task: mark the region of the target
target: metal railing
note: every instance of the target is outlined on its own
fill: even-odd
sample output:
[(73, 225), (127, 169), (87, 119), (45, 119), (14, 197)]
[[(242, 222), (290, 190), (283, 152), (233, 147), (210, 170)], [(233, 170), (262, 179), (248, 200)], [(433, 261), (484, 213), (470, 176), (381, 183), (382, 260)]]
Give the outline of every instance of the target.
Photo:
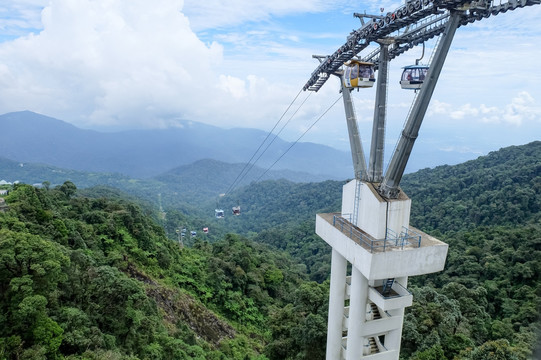
[(393, 230), (387, 228), (386, 240), (395, 241), (394, 246), (403, 248), (404, 246), (411, 245), (415, 247), (420, 247), (421, 241), (421, 235), (417, 233), (412, 230), (402, 226), (402, 230), (400, 234), (396, 234)]
[[(406, 246), (409, 246), (417, 248), (421, 246), (421, 235), (405, 227), (404, 226), (400, 234), (398, 234), (391, 229), (387, 229), (387, 233), (385, 239), (375, 239), (369, 235), (363, 232), (342, 216), (337, 215), (333, 215), (333, 226), (340, 230), (343, 233), (360, 245), (366, 248), (372, 253), (378, 251), (382, 251), (384, 252), (389, 249), (402, 249)], [(349, 214), (343, 214), (346, 216)]]

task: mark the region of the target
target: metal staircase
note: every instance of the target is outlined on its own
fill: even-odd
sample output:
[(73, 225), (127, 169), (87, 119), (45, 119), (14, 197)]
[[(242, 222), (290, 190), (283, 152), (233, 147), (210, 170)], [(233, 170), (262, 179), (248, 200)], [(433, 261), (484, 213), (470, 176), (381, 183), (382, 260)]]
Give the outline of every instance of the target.
[(389, 278), (385, 283), (383, 286), (382, 295), (385, 296), (389, 296), (395, 279), (393, 278)]
[(379, 353), (379, 349), (373, 336), (369, 338), (370, 350), (370, 354), (372, 354)]

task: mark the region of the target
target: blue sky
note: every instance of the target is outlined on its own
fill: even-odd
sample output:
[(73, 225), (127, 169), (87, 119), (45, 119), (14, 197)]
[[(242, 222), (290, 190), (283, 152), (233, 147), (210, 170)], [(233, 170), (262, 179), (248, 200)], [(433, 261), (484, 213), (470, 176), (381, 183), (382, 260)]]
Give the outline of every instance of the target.
[[(342, 45), (350, 31), (361, 25), (352, 12), (379, 13), (380, 6), (390, 11), (401, 4), (395, 1), (303, 0), (219, 0), (7, 0), (0, 3), (0, 113), (23, 110), (30, 110), (61, 119), (80, 127), (105, 130), (178, 126), (179, 118), (225, 127), (248, 127), (270, 131), (317, 65), (311, 54), (330, 54)], [(539, 68), (541, 53), (541, 6), (534, 6), (497, 16), (458, 29), (414, 150), (418, 157), (426, 156), (426, 166), (463, 161), (506, 146), (523, 144), (541, 138), (541, 72)], [(387, 137), (387, 158), (395, 144), (414, 94), (400, 89), (398, 83), (401, 67), (413, 63), (422, 51), (417, 47), (391, 62)], [(339, 81), (331, 79), (318, 93), (312, 94), (281, 135), (288, 140), (296, 140), (338, 96)], [(338, 104), (301, 139), (324, 144), (341, 149), (349, 149), (342, 105)], [(355, 104), (365, 152), (369, 149), (375, 89), (354, 92)], [(427, 44), (427, 58), (434, 43)], [(302, 93), (299, 101), (309, 94)]]

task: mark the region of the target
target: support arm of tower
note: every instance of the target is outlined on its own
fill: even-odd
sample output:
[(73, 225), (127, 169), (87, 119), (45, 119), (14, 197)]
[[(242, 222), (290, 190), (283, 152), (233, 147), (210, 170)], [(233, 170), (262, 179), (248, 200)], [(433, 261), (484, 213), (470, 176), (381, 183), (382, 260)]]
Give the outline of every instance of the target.
[(391, 39), (380, 39), (380, 53), (378, 75), (377, 82), (376, 99), (374, 113), (370, 154), (368, 168), (368, 182), (380, 182), (382, 178), (385, 129), (386, 115), (386, 105), (387, 97), (389, 56), (388, 48), (392, 41)]
[(367, 173), (367, 168), (364, 153), (361, 142), (357, 124), (357, 121), (354, 109), (350, 92), (352, 91), (345, 87), (340, 76), (341, 88), (345, 111), (350, 143), (355, 176), (356, 179), (365, 181)]
[(457, 11), (453, 11), (443, 33), (429, 70), (411, 111), (401, 136), (379, 190), (379, 193), (386, 198), (397, 198), (399, 191), (399, 185), (421, 125), (447, 55), (457, 28), (460, 23), (462, 12)]

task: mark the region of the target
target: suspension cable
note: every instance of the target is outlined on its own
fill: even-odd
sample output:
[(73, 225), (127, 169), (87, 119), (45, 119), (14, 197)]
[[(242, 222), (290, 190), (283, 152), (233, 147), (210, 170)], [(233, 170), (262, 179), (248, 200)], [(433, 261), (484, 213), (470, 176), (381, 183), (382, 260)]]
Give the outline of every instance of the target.
[(301, 136), (292, 144), (290, 146), (278, 159), (261, 174), (256, 181), (256, 182), (260, 180), (270, 169), (290, 151), (293, 146), (297, 144), (312, 127), (316, 125), (319, 121), (342, 97), (342, 95), (341, 95), (319, 116)]
[(265, 153), (278, 137), (280, 134), (289, 123), (302, 107), (313, 93), (314, 92), (310, 92), (305, 98), (295, 111), (284, 124), (279, 131), (275, 134), (273, 138), (246, 171), (240, 179), (230, 187), (230, 192), (236, 189), (236, 188), (248, 174), (259, 160)]
[(231, 184), (225, 194), (229, 193), (233, 188), (238, 179), (240, 178), (243, 173), (250, 164), (256, 155), (270, 136), (294, 103), (297, 99), (303, 90), (302, 91), (302, 87), (297, 94), (291, 102), (270, 131), (268, 133), (264, 140), (261, 143), (257, 149), (253, 154), (249, 160)]

